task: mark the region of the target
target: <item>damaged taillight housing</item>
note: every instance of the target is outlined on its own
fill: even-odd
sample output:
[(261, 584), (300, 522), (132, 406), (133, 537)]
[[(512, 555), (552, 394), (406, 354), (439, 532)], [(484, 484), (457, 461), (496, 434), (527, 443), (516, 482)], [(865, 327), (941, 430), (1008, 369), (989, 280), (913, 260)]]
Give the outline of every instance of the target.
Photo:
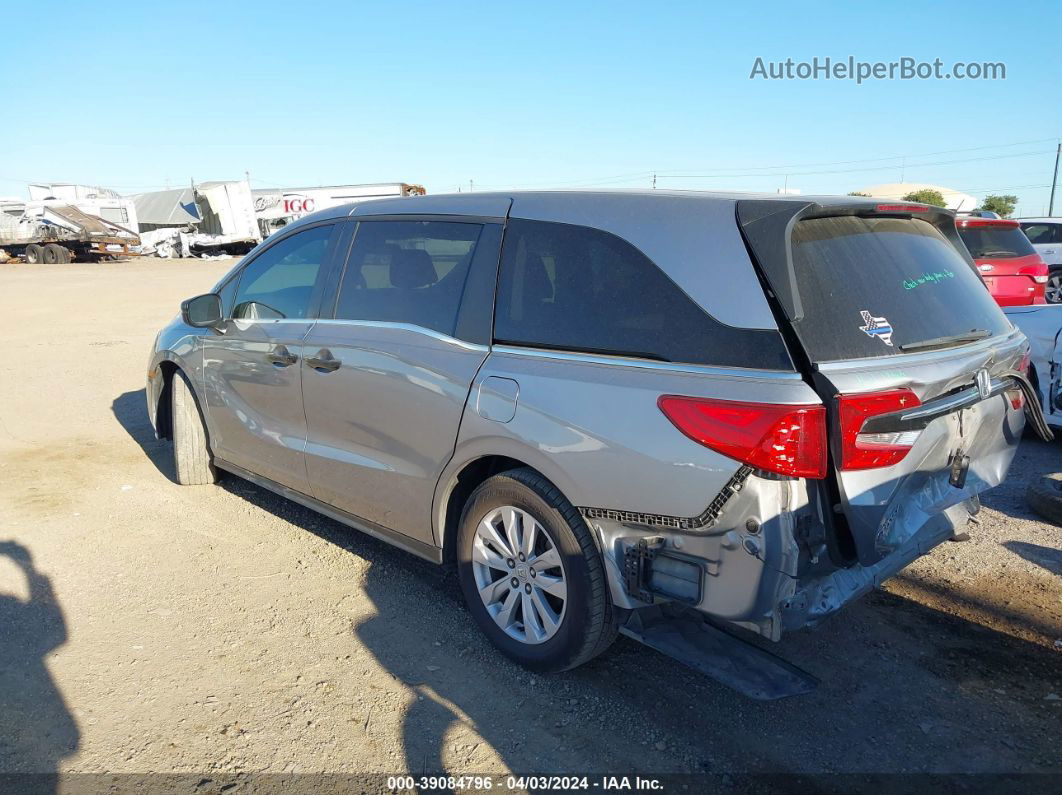
[(921, 406), (921, 402), (911, 389), (897, 389), (878, 392), (838, 396), (841, 447), (840, 466), (841, 471), (862, 470), (890, 466), (899, 462), (908, 454), (919, 436), (920, 431), (863, 432), (867, 421), (871, 418)]
[(684, 434), (700, 444), (758, 469), (794, 477), (825, 478), (827, 469), (826, 413), (823, 405), (779, 405), (666, 395), (659, 398), (658, 406), (668, 419)]
[[(1025, 402), (1025, 395), (1024, 390), (1017, 384), (1014, 388), (1008, 389), (1005, 393), (1010, 404), (1014, 410), (1020, 410), (1024, 408)], [(1030, 374), (1031, 364), (1031, 349), (1025, 352), (1021, 361), (1017, 371), (1028, 378)]]

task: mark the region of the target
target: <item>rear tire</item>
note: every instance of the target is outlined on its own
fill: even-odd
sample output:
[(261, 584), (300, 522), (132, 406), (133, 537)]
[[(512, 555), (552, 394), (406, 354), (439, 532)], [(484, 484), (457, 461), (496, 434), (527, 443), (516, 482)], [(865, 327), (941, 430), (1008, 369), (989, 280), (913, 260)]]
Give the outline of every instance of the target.
[[(617, 624), (601, 552), (582, 516), (553, 484), (528, 467), (492, 476), (473, 491), (461, 515), (457, 543), (458, 577), (469, 609), (478, 626), (501, 652), (524, 667), (540, 672), (559, 672), (579, 666), (606, 650), (616, 637)], [(514, 514), (523, 517), (516, 520), (521, 538), (526, 538), (532, 521), (535, 526), (530, 547), (523, 549), (524, 559), (499, 547), (507, 546), (510, 552), (520, 545), (509, 543), (503, 517)], [(481, 523), (490, 522), (496, 516), (501, 528), (499, 541), (484, 550)], [(545, 560), (548, 555), (558, 562), (552, 565), (544, 563), (540, 575), (533, 566), (536, 559)], [(528, 605), (532, 615), (525, 621), (524, 608)], [(561, 587), (565, 590), (563, 600), (555, 598)], [(487, 558), (501, 565), (485, 566)], [(513, 600), (506, 614), (506, 601)]]
[(177, 370), (171, 378), (171, 413), (174, 460), (177, 482), (182, 485), (209, 485), (217, 482), (217, 475), (209, 448), (205, 426), (199, 406), (190, 384), (182, 371)]
[(41, 264), (43, 260), (44, 250), (39, 244), (30, 244), (25, 247), (24, 256), (25, 262), (28, 264)]
[(43, 245), (43, 262), (46, 264), (63, 264), (69, 262), (69, 252), (63, 247), (53, 243)]

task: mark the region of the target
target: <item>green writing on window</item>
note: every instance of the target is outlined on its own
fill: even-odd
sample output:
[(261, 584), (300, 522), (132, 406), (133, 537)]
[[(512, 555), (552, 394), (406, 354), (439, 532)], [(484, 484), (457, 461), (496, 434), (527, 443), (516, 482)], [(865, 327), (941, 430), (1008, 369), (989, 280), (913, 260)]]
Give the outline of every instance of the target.
[(935, 284), (954, 278), (955, 273), (949, 270), (941, 271), (926, 272), (916, 277), (905, 279), (903, 283), (904, 288), (908, 290), (915, 289), (925, 284)]

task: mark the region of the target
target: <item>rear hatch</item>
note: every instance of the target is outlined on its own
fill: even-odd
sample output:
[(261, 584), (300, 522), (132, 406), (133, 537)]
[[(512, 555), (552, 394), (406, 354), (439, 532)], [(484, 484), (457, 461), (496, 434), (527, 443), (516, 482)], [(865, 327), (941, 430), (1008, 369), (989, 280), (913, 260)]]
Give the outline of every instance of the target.
[(797, 363), (828, 408), (830, 475), (823, 481), (832, 555), (837, 563), (872, 565), (903, 546), (929, 521), (1004, 479), (1023, 427), (1021, 379), (1015, 379), (1028, 346), (988, 294), (958, 237), (952, 213), (923, 205), (739, 200), (737, 218)]
[(1030, 305), (1034, 303), (1044, 303), (1044, 287), (1048, 279), (1048, 268), (1020, 228), (1017, 221), (997, 219), (959, 218), (956, 223), (959, 235), (976, 264), (981, 276), (996, 302), (1002, 306)]

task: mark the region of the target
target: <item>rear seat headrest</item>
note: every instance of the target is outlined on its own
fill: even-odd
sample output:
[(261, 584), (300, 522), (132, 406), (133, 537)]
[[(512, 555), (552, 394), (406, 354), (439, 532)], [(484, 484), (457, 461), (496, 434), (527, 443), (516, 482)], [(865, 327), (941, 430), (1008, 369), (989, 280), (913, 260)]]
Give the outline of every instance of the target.
[(438, 280), (438, 275), (431, 258), (426, 251), (418, 249), (399, 249), (392, 253), (390, 268), (390, 281), (393, 287), (408, 289), (430, 286)]
[(524, 300), (526, 304), (537, 303), (554, 298), (554, 286), (550, 279), (542, 257), (532, 252), (527, 252), (524, 266)]

